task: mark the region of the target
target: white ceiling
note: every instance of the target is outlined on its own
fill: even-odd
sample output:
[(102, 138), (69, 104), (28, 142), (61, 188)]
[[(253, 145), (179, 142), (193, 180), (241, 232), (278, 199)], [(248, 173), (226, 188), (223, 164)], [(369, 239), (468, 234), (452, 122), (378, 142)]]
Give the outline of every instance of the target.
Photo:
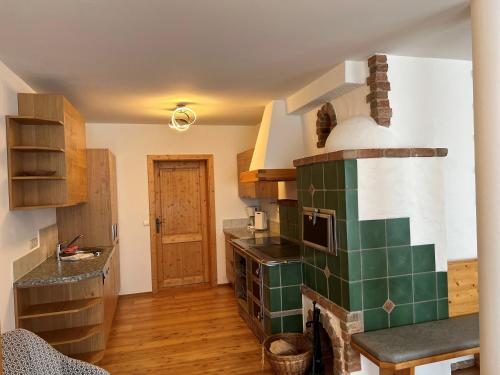
[(295, 91), (345, 59), (363, 58), (375, 52), (417, 56), (470, 59), (471, 51), (468, 0), (186, 0), (0, 0), (0, 59), (38, 91), (63, 93), (76, 105), (90, 122), (168, 123), (169, 110), (178, 102), (192, 102), (202, 124), (255, 124), (259, 122), (265, 103), (274, 98), (282, 98)]

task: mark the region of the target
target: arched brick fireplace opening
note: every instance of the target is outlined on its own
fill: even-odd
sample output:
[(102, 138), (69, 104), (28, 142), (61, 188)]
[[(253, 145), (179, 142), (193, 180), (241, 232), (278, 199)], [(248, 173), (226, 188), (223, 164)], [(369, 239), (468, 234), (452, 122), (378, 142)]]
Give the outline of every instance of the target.
[(316, 307), (320, 309), (320, 322), (330, 342), (333, 356), (333, 365), (329, 367), (334, 369), (324, 373), (328, 375), (348, 375), (354, 372), (361, 370), (361, 361), (360, 354), (351, 347), (351, 335), (356, 333), (363, 332), (362, 314), (359, 312), (348, 312), (337, 306), (307, 287), (302, 286), (303, 300), (303, 311), (308, 321), (312, 320), (312, 300), (317, 302)]

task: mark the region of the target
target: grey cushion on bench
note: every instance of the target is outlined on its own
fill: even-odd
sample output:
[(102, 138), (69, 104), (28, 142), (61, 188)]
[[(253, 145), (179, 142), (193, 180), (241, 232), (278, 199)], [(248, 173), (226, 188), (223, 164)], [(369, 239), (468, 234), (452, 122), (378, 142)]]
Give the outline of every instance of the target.
[(472, 348), (479, 347), (479, 314), (472, 314), (448, 319), (417, 324), (352, 335), (352, 339), (356, 344), (381, 361), (393, 363), (399, 363), (451, 352)]

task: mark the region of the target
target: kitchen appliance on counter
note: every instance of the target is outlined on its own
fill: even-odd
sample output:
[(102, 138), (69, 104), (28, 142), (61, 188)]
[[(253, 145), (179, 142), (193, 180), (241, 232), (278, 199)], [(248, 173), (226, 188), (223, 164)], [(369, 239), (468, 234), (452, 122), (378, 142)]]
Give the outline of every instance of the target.
[(302, 224), (302, 240), (305, 245), (320, 250), (337, 255), (336, 224), (336, 215), (334, 210), (322, 209), (307, 207), (303, 207)]
[(248, 218), (248, 222), (247, 225), (248, 229), (254, 229), (255, 223), (255, 213), (258, 208), (259, 207), (253, 206), (247, 206), (246, 209), (246, 213)]
[(255, 230), (267, 230), (267, 216), (266, 212), (262, 211), (255, 211), (255, 224), (254, 226)]

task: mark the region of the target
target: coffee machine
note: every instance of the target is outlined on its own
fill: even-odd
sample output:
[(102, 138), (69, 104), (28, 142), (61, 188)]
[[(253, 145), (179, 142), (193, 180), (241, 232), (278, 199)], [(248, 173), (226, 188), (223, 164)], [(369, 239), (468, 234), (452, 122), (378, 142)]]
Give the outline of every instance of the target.
[(255, 213), (258, 208), (259, 207), (253, 206), (247, 206), (246, 209), (246, 213), (248, 218), (247, 227), (252, 230), (255, 228)]

